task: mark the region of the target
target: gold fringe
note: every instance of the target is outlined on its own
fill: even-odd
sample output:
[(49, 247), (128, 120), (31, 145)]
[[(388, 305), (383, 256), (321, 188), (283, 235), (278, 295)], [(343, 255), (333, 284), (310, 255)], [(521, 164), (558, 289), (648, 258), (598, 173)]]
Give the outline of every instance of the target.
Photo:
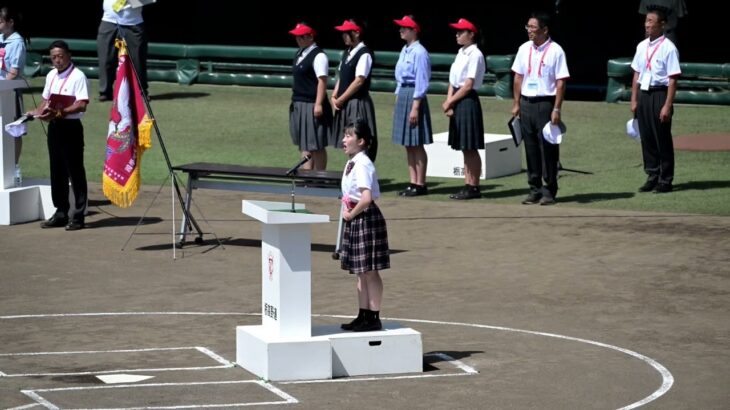
[(135, 168), (125, 186), (121, 185), (103, 173), (103, 193), (112, 203), (122, 208), (126, 208), (131, 206), (137, 197), (141, 184), (141, 171), (142, 155), (147, 149), (151, 147), (151, 130), (153, 122), (146, 113), (138, 128), (138, 143), (136, 148), (137, 152), (137, 162)]

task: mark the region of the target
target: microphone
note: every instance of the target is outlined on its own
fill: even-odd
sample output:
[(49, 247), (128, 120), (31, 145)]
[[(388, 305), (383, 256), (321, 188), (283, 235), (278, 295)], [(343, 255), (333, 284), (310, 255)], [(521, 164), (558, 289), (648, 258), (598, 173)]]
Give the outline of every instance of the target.
[(300, 162), (290, 169), (285, 173), (285, 176), (289, 176), (294, 175), (296, 174), (299, 168), (311, 159), (311, 155), (307, 155), (301, 159)]

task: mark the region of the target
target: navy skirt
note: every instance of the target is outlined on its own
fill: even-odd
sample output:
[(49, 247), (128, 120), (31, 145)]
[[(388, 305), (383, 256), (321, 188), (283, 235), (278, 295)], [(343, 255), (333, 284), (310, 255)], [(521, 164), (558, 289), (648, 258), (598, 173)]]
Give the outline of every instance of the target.
[(455, 150), (476, 150), (485, 148), (484, 137), (484, 129), (481, 104), (478, 95), (475, 90), (471, 90), (467, 95), (456, 103), (454, 107), (454, 113), (449, 122), (449, 130), (448, 143), (451, 148)]

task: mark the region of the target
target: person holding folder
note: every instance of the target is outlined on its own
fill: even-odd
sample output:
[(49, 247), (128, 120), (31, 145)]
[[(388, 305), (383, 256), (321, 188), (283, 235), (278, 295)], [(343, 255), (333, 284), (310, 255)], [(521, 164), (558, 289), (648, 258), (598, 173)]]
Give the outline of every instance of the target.
[[(84, 165), (84, 135), (81, 120), (89, 102), (88, 81), (83, 72), (74, 66), (71, 60), (71, 54), (68, 44), (60, 39), (52, 43), (50, 47), (50, 57), (54, 68), (47, 74), (42, 96), (43, 100), (37, 109), (28, 113), (34, 117), (48, 122), (47, 146), (49, 151), (52, 201), (57, 210), (52, 217), (41, 224), (42, 228), (64, 227), (68, 232), (85, 228), (84, 219), (88, 195), (87, 190), (87, 182)], [(69, 200), (69, 180), (71, 184), (75, 200), (75, 212), (69, 217), (70, 205)]]
[(558, 126), (561, 120), (561, 108), (569, 73), (564, 51), (549, 35), (549, 16), (544, 13), (533, 13), (525, 26), (529, 40), (520, 46), (511, 69), (514, 74), (512, 117), (520, 117), (521, 136), (525, 146), (529, 192), (522, 204), (554, 205), (558, 189), (559, 145), (546, 142), (543, 138), (543, 129), (548, 122)]

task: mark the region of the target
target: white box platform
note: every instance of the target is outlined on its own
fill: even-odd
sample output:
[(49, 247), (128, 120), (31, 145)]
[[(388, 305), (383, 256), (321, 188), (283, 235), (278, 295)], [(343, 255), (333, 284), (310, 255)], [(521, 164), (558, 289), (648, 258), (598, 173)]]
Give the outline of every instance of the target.
[(314, 327), (312, 331), (313, 336), (328, 337), (332, 350), (332, 377), (413, 373), (423, 373), (423, 359), (421, 333), (411, 328), (405, 328), (397, 323), (384, 323), (384, 330), (372, 332), (344, 332), (337, 326), (324, 326)]
[[(516, 147), (510, 134), (490, 134), (484, 133), (485, 150), (478, 150), (482, 163), (480, 179), (486, 179), (515, 174), (521, 172), (522, 159), (520, 147)], [(428, 159), (427, 176), (432, 177), (464, 178), (464, 170), (463, 155), (461, 151), (453, 150), (448, 144), (448, 132), (433, 134), (434, 143), (425, 146)]]
[(247, 370), (256, 375), (270, 381), (301, 380), (328, 379), (332, 378), (332, 357), (330, 341), (325, 337), (281, 338), (262, 325), (257, 326), (236, 326), (236, 362)]

